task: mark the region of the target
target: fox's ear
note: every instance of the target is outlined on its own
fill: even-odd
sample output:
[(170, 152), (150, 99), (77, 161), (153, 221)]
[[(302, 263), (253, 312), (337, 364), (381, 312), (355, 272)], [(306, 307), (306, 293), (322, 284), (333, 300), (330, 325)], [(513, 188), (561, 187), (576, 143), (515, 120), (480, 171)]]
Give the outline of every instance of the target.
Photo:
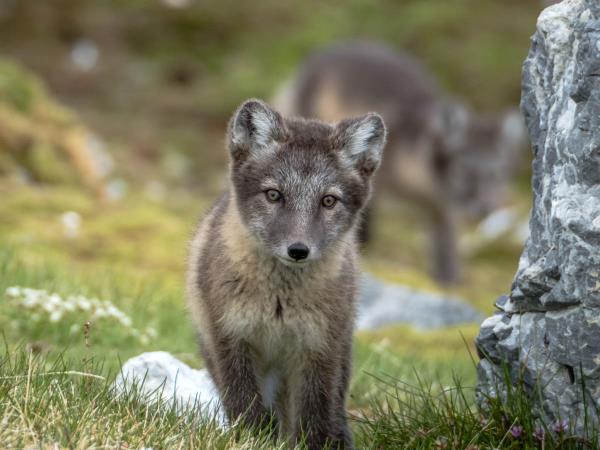
[(369, 113), (365, 115), (357, 118), (344, 120), (337, 125), (334, 137), (334, 147), (341, 152), (342, 159), (347, 162), (362, 175), (369, 176), (375, 171), (380, 164), (386, 140), (386, 130), (382, 117), (375, 113)]
[(266, 151), (271, 150), (273, 142), (283, 142), (287, 137), (287, 131), (283, 119), (280, 114), (270, 108), (267, 104), (260, 100), (255, 99), (251, 99), (244, 102), (234, 114), (229, 124), (228, 137), (229, 150), (234, 161), (242, 161), (251, 156), (257, 156)]

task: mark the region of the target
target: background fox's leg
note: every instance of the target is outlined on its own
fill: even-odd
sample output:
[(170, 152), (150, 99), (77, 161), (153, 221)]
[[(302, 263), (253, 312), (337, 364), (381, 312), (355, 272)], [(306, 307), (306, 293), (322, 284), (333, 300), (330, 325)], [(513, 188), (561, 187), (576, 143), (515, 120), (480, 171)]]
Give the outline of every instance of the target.
[(455, 220), (451, 212), (437, 209), (432, 216), (431, 225), (431, 248), (433, 271), (434, 278), (441, 283), (448, 284), (458, 281), (460, 273), (460, 267), (457, 245), (456, 225)]
[(438, 282), (446, 284), (452, 283), (458, 280), (460, 263), (457, 248), (456, 219), (445, 193), (437, 191), (433, 181), (419, 184), (407, 181), (407, 177), (398, 177), (392, 185), (396, 194), (401, 198), (418, 207), (424, 214), (425, 219), (429, 220), (430, 232), (430, 249), (433, 276)]

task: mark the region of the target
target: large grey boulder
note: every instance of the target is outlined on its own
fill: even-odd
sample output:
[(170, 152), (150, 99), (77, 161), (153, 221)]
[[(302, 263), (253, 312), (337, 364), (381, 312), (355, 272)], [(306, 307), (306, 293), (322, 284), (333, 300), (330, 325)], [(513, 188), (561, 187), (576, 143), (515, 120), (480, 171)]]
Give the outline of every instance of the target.
[(530, 220), (530, 236), (521, 257), (510, 295), (497, 300), (498, 314), (483, 321), (477, 343), (482, 359), (478, 367), (480, 400), (489, 395), (503, 397), (506, 391), (501, 367), (507, 366), (513, 382), (521, 378), (532, 394), (532, 402), (543, 420), (552, 421), (567, 419), (576, 433), (584, 434), (584, 421), (598, 422), (597, 408), (600, 404), (600, 3), (596, 0), (566, 0), (544, 10), (539, 17), (529, 54), (523, 66), (522, 109), (529, 132), (533, 150), (533, 207)]
[(459, 299), (420, 291), (405, 286), (389, 283), (385, 283), (364, 274), (359, 297), (358, 312), (356, 324), (357, 330), (371, 330), (391, 325), (407, 325), (422, 330), (430, 330), (459, 324), (479, 322), (484, 318), (481, 313)]

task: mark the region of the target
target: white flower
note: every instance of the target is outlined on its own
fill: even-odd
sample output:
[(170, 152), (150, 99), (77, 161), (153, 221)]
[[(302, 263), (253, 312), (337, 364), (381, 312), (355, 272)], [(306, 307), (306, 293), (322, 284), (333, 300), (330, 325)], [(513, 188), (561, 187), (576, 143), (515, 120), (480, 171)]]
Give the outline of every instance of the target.
[(42, 300), (44, 296), (47, 296), (47, 293), (44, 291), (37, 290), (26, 288), (21, 291), (21, 297), (28, 302), (32, 304), (36, 304)]
[[(72, 295), (63, 299), (60, 295), (42, 290), (14, 286), (6, 289), (6, 295), (16, 300), (16, 305), (31, 311), (27, 316), (27, 321), (36, 322), (44, 320), (53, 323), (57, 323), (64, 319), (65, 315), (70, 316), (70, 322), (79, 321), (86, 320), (109, 319), (115, 320), (133, 337), (139, 339), (142, 343), (146, 343), (152, 338), (156, 336), (156, 331), (150, 327), (143, 334), (132, 326), (134, 321), (110, 301), (103, 301), (96, 298), (91, 299), (81, 295)], [(78, 322), (69, 327), (69, 333), (74, 334), (80, 331), (81, 327)]]
[(48, 297), (47, 302), (55, 307), (57, 307), (62, 306), (63, 302), (62, 298), (58, 295), (57, 294), (53, 294)]
[(124, 315), (123, 316), (119, 318), (120, 323), (125, 327), (131, 327), (132, 325), (132, 320), (128, 317)]
[(69, 297), (66, 301), (64, 301), (62, 306), (63, 306), (64, 311), (71, 312), (75, 311), (77, 307), (76, 301), (73, 297)]
[(19, 287), (15, 286), (7, 288), (5, 292), (7, 296), (13, 297), (17, 297), (21, 295), (21, 290)]
[(100, 307), (95, 310), (93, 315), (91, 316), (95, 319), (107, 317), (108, 315), (107, 311), (104, 308), (100, 308)]
[(77, 305), (81, 310), (86, 311), (90, 310), (92, 306), (92, 304), (87, 298), (80, 296), (77, 300)]
[(121, 315), (122, 314), (120, 310), (115, 307), (114, 305), (110, 304), (106, 306), (106, 312), (108, 316), (113, 316), (111, 317), (119, 318)]
[(64, 213), (60, 217), (60, 221), (63, 226), (63, 231), (64, 235), (68, 238), (76, 238), (79, 234), (81, 222), (81, 216), (77, 212), (69, 211)]
[(155, 328), (151, 327), (147, 327), (146, 330), (146, 334), (151, 338), (156, 338), (157, 336), (157, 332)]
[(53, 311), (50, 315), (49, 320), (54, 323), (59, 322), (62, 317), (63, 314), (61, 310), (59, 310), (61, 309)]
[(30, 297), (26, 297), (22, 299), (22, 305), (27, 308), (32, 308), (38, 305), (38, 303), (37, 298)]
[(46, 312), (51, 313), (54, 311), (55, 311), (56, 308), (50, 303), (45, 302), (45, 303), (42, 304), (42, 307)]
[(52, 296), (46, 300), (42, 305), (43, 309), (47, 311), (49, 313), (51, 313), (55, 311), (59, 311), (61, 308), (61, 302), (57, 301), (56, 297)]

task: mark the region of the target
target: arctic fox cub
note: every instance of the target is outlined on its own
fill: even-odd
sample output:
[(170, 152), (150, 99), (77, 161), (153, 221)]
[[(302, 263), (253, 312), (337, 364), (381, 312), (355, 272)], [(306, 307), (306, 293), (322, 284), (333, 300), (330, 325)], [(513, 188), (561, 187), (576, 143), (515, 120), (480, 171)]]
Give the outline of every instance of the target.
[(191, 246), (188, 276), (189, 306), (198, 329), (202, 355), (219, 390), (228, 419), (258, 426), (276, 422), (283, 437), (293, 444), (304, 436), (310, 449), (320, 449), (329, 444), (333, 448), (352, 448), (352, 437), (347, 425), (345, 405), (351, 369), (352, 336), (358, 275), (355, 233), (361, 212), (370, 197), (372, 177), (380, 162), (385, 142), (386, 131), (381, 116), (371, 113), (331, 125), (318, 121), (283, 117), (260, 100), (247, 100), (235, 113), (230, 122), (227, 138), (230, 156), (230, 190), (216, 204), (200, 224)]

